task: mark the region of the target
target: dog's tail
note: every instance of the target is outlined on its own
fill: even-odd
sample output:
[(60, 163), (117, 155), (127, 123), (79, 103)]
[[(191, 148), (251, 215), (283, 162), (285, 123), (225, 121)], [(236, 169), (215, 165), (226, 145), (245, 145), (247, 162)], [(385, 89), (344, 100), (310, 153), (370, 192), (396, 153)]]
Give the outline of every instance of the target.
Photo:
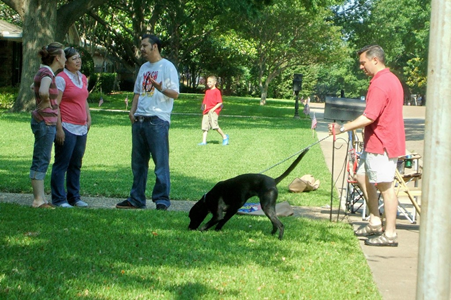
[(309, 147), (305, 149), (296, 159), (289, 167), (285, 172), (275, 179), (276, 184), (278, 184), (280, 182), (292, 172), (301, 160), (305, 154), (309, 151), (310, 147)]

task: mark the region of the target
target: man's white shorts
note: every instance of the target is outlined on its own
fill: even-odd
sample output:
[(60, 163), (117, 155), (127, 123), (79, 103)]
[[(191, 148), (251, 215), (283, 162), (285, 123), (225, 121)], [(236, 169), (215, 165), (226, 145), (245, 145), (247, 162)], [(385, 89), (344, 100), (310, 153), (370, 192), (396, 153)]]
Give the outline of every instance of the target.
[(361, 156), (359, 161), (359, 165), (357, 171), (357, 175), (367, 175), (370, 183), (390, 182), (394, 181), (395, 172), (397, 165), (398, 158), (394, 158), (390, 159), (385, 151), (384, 154), (380, 154), (368, 153), (364, 151)]

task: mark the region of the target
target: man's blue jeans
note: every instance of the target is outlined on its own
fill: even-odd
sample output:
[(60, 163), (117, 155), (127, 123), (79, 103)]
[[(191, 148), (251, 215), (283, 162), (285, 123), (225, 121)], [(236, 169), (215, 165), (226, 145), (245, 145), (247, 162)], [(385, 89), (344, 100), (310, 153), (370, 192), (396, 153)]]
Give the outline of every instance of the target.
[(155, 116), (139, 119), (132, 124), (132, 159), (133, 185), (128, 200), (132, 205), (142, 208), (146, 207), (146, 198), (145, 194), (147, 181), (150, 157), (155, 165), (154, 171), (156, 179), (152, 194), (152, 201), (158, 204), (162, 204), (168, 207), (170, 206), (170, 197), (169, 199), (170, 187), (169, 154), (169, 141), (168, 137), (169, 131), (169, 122), (163, 120)]
[[(66, 203), (73, 205), (80, 200), (80, 176), (82, 161), (85, 151), (87, 139), (87, 135), (75, 135), (63, 128), (65, 135), (65, 140), (63, 146), (55, 142), (55, 160), (52, 168), (51, 181), (52, 203), (57, 206)], [(65, 184), (66, 182), (67, 195), (65, 189)]]
[(56, 133), (56, 125), (48, 125), (43, 121), (39, 122), (32, 118), (31, 121), (31, 128), (35, 138), (32, 163), (30, 170), (30, 178), (36, 180), (44, 180), (51, 158), (51, 153)]

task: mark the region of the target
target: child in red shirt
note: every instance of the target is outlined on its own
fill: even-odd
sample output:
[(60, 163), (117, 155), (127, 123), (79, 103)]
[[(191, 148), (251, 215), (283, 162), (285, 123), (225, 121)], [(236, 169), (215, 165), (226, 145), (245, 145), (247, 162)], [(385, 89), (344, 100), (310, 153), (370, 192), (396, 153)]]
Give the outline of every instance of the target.
[(205, 94), (202, 105), (203, 113), (202, 125), (203, 135), (203, 141), (198, 145), (206, 145), (207, 134), (210, 129), (216, 130), (223, 138), (222, 145), (229, 145), (229, 136), (223, 132), (219, 126), (218, 121), (218, 117), (223, 105), (221, 93), (216, 87), (217, 79), (214, 75), (207, 78), (207, 83), (208, 89)]

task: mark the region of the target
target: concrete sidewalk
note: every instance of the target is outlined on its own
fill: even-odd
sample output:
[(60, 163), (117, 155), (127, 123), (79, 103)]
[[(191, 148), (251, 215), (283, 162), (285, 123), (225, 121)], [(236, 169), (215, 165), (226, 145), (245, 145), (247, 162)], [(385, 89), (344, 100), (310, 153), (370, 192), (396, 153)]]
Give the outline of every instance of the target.
[[(367, 260), (375, 281), (384, 299), (388, 300), (415, 299), (416, 291), (417, 268), (419, 237), (419, 216), (414, 225), (400, 214), (397, 221), (398, 247), (373, 247), (364, 245), (364, 237), (361, 241), (361, 248)], [(406, 150), (423, 155), (425, 115), (425, 107), (404, 106), (404, 114), (406, 133)], [(321, 146), (327, 165), (332, 173), (332, 160), (334, 160), (334, 181), (339, 192), (342, 190), (343, 174), (347, 171), (343, 169), (347, 146), (347, 135), (342, 134), (337, 137), (334, 152), (332, 137), (322, 142)], [(328, 135), (328, 125), (332, 121), (323, 119), (324, 103), (311, 103), (311, 115), (313, 111), (318, 121), (317, 130), (318, 140)], [(368, 223), (362, 219), (362, 210), (360, 209), (355, 214), (347, 213), (346, 216), (355, 229)], [(400, 198), (400, 202), (405, 204), (408, 210), (414, 212), (409, 200)], [(337, 200), (333, 203), (338, 207), (338, 203), (341, 202), (341, 207), (344, 208), (344, 199), (347, 191), (343, 190), (342, 202)], [(341, 216), (345, 214), (342, 209)]]

